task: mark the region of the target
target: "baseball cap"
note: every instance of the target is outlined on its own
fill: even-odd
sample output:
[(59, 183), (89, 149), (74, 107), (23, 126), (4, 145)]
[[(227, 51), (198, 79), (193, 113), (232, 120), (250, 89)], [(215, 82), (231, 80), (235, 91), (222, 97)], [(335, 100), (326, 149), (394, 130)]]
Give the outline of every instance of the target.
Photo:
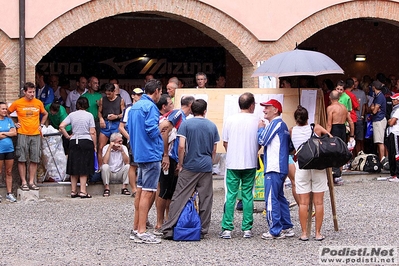
[(133, 89), (132, 95), (133, 94), (142, 94), (145, 92), (140, 88), (137, 88)]
[(391, 96), (389, 97), (392, 99), (399, 100), (399, 93), (397, 93)]
[(383, 85), (380, 81), (377, 80), (372, 82), (372, 87), (374, 87), (379, 90), (381, 89)]
[(273, 99), (269, 100), (270, 101), (260, 103), (261, 106), (272, 106), (276, 108), (281, 114), (282, 112), (282, 106), (280, 102), (274, 99)]

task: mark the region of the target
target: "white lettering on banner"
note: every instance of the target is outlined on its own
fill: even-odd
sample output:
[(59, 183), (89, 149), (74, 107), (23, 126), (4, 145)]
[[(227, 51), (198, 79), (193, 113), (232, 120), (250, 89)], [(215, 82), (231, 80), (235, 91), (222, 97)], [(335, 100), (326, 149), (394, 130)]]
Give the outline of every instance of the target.
[[(114, 57), (99, 62), (97, 63), (108, 65), (116, 71), (118, 75), (125, 75), (127, 66), (135, 62), (149, 60), (139, 73), (141, 75), (148, 74), (157, 75), (155, 74), (164, 75), (166, 74), (171, 75), (194, 75), (199, 72), (203, 72), (206, 74), (213, 74), (213, 62), (207, 62), (202, 63), (198, 62), (168, 62), (166, 58), (158, 59), (148, 59), (148, 57), (139, 57), (121, 62), (115, 62)], [(65, 62), (54, 62), (52, 63), (39, 63), (38, 67), (45, 72), (46, 75), (53, 74), (60, 75), (58, 74), (71, 75), (78, 75), (82, 74), (82, 63), (78, 62), (67, 63)]]
[(66, 75), (78, 75), (82, 73), (82, 64), (77, 62), (75, 63), (65, 63), (59, 62), (61, 63), (39, 63), (38, 65), (39, 69), (43, 70), (47, 76), (48, 75), (54, 74), (58, 75), (62, 73)]

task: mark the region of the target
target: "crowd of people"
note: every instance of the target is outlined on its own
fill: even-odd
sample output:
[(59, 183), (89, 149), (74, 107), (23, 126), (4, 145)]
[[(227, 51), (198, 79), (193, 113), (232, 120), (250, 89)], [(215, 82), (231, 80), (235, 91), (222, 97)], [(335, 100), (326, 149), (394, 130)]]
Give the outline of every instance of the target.
[[(134, 218), (130, 238), (138, 243), (161, 243), (161, 237), (173, 240), (173, 229), (188, 199), (194, 192), (198, 192), (199, 200), (198, 208), (202, 226), (201, 238), (208, 234), (213, 200), (212, 177), (213, 161), (220, 138), (215, 124), (206, 118), (207, 101), (184, 95), (180, 100), (180, 109), (174, 109), (175, 93), (182, 85), (177, 77), (171, 77), (166, 85), (166, 94), (162, 94), (163, 84), (150, 75), (146, 76), (144, 88), (135, 88), (130, 94), (119, 87), (118, 79), (111, 79), (100, 89), (98, 77), (79, 77), (76, 82), (76, 89), (64, 94), (57, 83), (57, 76), (49, 76), (50, 87), (44, 81), (44, 74), (38, 70), (36, 74), (36, 85), (27, 81), (23, 89), (23, 96), (8, 107), (5, 103), (0, 103), (0, 166), (5, 165), (6, 172), (7, 200), (16, 202), (12, 189), (11, 169), (14, 159), (14, 148), (11, 138), (18, 135), (15, 149), (22, 190), (40, 190), (35, 182), (37, 166), (41, 158), (41, 128), (46, 125), (51, 125), (62, 133), (63, 145), (68, 156), (66, 170), (71, 182), (71, 198), (92, 198), (83, 185), (78, 192), (78, 182), (84, 184), (93, 175), (100, 173), (104, 186), (104, 197), (111, 197), (110, 183), (122, 183), (121, 194), (134, 196)], [(324, 80), (322, 86), (326, 102), (327, 123), (326, 128), (316, 125), (312, 129), (308, 122), (308, 111), (300, 105), (294, 114), (295, 126), (289, 130), (281, 116), (283, 109), (281, 103), (274, 99), (261, 103), (265, 119), (261, 120), (254, 115), (255, 99), (252, 93), (246, 92), (239, 96), (238, 105), (241, 111), (226, 120), (223, 127), (223, 145), (226, 151), (226, 195), (220, 237), (224, 239), (231, 239), (234, 228), (234, 209), (239, 186), (242, 194), (243, 218), (241, 229), (245, 238), (252, 238), (253, 214), (253, 194), (254, 180), (258, 159), (259, 147), (264, 146), (263, 160), (265, 167), (264, 181), (265, 185), (266, 218), (270, 229), (262, 235), (262, 239), (280, 239), (295, 236), (290, 216), (289, 204), (282, 191), (287, 174), (292, 181), (294, 199), (298, 205), (301, 230), (300, 240), (308, 241), (306, 222), (311, 192), (314, 200), (316, 225), (315, 240), (321, 241), (325, 238), (321, 233), (324, 210), (323, 202), (324, 192), (328, 189), (325, 171), (299, 169), (289, 148), (291, 140), (295, 150), (314, 133), (319, 136), (326, 134), (339, 137), (356, 151), (364, 150), (366, 116), (370, 113), (373, 127), (373, 137), (382, 165), (390, 164), (391, 180), (396, 181), (399, 173), (398, 144), (399, 93), (394, 93), (397, 86), (389, 88), (384, 75), (377, 75), (377, 80), (366, 82), (366, 78), (359, 84), (358, 79), (354, 77), (338, 82), (334, 89), (332, 80)], [(148, 214), (155, 201), (157, 220), (153, 231), (149, 232)], [(205, 73), (196, 73), (197, 88), (206, 88), (207, 78)], [(333, 169), (334, 184), (342, 185), (341, 169)], [(290, 87), (290, 80), (286, 78), (281, 81), (282, 87)], [(14, 122), (8, 115), (15, 111), (19, 119)], [(27, 179), (27, 163), (29, 159), (29, 176)], [(389, 135), (384, 134), (388, 124)], [(222, 84), (225, 78), (219, 77)]]
[[(382, 167), (386, 170), (390, 171), (390, 176), (389, 181), (395, 182), (399, 182), (397, 178), (395, 157), (398, 149), (395, 140), (397, 130), (396, 119), (398, 115), (395, 111), (397, 110), (397, 101), (399, 89), (399, 82), (394, 74), (387, 77), (382, 73), (378, 73), (374, 79), (367, 75), (361, 79), (355, 76), (342, 80), (337, 81), (335, 87), (333, 81), (329, 79), (323, 80), (321, 87), (324, 94), (324, 101), (327, 113), (327, 129), (332, 135), (340, 137), (343, 141), (348, 142), (354, 157), (361, 151), (367, 154), (377, 154)], [(343, 185), (342, 172), (342, 168), (340, 169), (333, 169), (334, 183), (337, 185)], [(281, 87), (286, 88), (291, 87), (291, 78), (281, 78), (280, 83)], [(302, 85), (306, 87), (307, 82), (301, 82)]]

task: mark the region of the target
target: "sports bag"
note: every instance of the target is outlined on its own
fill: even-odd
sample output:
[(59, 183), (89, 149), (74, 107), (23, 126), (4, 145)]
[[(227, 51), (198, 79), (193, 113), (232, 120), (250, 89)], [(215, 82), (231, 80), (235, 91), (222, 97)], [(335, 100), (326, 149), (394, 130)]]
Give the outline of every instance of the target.
[(336, 137), (329, 137), (328, 135), (324, 135), (320, 137), (314, 135), (314, 124), (311, 124), (312, 132), (310, 138), (299, 147), (296, 153), (297, 161), (300, 169), (325, 169), (331, 167), (339, 167), (343, 165), (349, 161), (352, 156), (351, 152), (348, 150), (347, 146), (340, 138)]
[(176, 225), (174, 229), (173, 236), (173, 240), (178, 241), (200, 241), (201, 233), (201, 221), (198, 213), (195, 207), (195, 199), (198, 193), (196, 191), (193, 196), (189, 198), (189, 199), (180, 215)]
[(351, 164), (351, 170), (357, 171), (361, 171), (378, 173), (380, 172), (382, 168), (382, 164), (380, 163), (378, 158), (377, 155), (373, 154), (366, 154), (362, 151), (360, 151), (356, 157), (354, 159)]

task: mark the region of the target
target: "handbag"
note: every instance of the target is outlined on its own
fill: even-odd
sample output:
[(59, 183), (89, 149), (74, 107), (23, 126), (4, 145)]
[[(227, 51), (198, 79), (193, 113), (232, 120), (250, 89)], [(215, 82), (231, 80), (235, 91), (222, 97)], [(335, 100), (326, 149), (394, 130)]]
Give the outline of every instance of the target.
[(196, 191), (193, 196), (190, 197), (179, 217), (179, 218), (173, 232), (173, 240), (178, 241), (200, 241), (201, 233), (201, 227), (202, 229), (200, 217), (195, 207), (195, 200), (198, 193)]
[(336, 137), (329, 137), (328, 135), (324, 135), (320, 137), (314, 135), (314, 124), (311, 124), (312, 132), (310, 138), (299, 147), (296, 153), (297, 161), (300, 169), (325, 169), (331, 167), (339, 167), (345, 164), (351, 159), (352, 155), (347, 146), (340, 138)]

